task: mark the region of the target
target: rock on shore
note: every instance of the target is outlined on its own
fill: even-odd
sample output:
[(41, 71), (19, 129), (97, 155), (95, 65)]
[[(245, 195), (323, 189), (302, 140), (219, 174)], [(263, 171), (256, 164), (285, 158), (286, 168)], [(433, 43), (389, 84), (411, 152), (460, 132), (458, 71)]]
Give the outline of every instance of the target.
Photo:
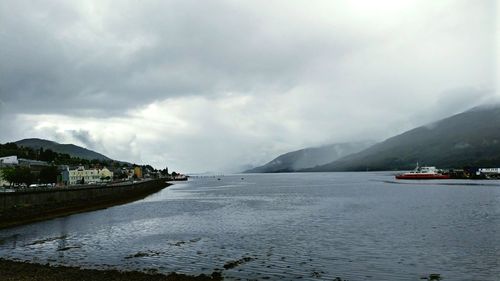
[(222, 280), (221, 274), (215, 272), (210, 276), (202, 274), (197, 276), (190, 276), (182, 274), (173, 273), (166, 275), (155, 273), (146, 273), (134, 271), (126, 272), (115, 270), (106, 270), (82, 269), (75, 267), (55, 266), (36, 264), (25, 262), (20, 262), (0, 259), (0, 275), (2, 281), (70, 281), (74, 280), (85, 281), (123, 281), (127, 280), (142, 281), (207, 281)]

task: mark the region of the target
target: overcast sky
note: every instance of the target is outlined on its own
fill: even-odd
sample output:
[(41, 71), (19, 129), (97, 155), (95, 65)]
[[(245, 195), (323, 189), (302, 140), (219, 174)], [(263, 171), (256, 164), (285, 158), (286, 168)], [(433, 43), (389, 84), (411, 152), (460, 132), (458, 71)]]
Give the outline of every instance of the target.
[(305, 147), (338, 142), (365, 140), (381, 140), (406, 130), (496, 99), (498, 19), (495, 1), (371, 1), (293, 1), (289, 0), (165, 1), (0, 1), (0, 142), (36, 137), (80, 145), (98, 151), (112, 158), (188, 172), (219, 171), (237, 171), (244, 165), (263, 164), (281, 153)]

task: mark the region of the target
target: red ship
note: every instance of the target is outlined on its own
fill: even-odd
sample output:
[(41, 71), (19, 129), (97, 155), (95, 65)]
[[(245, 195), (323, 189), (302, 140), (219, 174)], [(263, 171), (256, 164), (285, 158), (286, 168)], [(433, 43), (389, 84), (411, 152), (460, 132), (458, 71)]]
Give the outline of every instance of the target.
[(435, 167), (420, 167), (419, 168), (418, 163), (416, 169), (410, 172), (401, 174), (395, 176), (396, 179), (413, 179), (417, 180), (426, 179), (450, 179), (450, 175), (444, 174), (439, 170)]

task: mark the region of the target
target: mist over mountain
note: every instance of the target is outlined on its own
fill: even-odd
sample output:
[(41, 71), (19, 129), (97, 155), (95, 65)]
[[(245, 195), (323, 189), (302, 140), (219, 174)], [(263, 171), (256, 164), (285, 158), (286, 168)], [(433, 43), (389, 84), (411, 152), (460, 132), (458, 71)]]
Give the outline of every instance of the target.
[(477, 107), (467, 111), (424, 126), (419, 127), (390, 138), (384, 141), (357, 153), (349, 155), (322, 166), (300, 170), (310, 172), (335, 171), (397, 170), (413, 169), (416, 164), (437, 166), (441, 168), (461, 168), (467, 166), (490, 167), (500, 167), (500, 104)]
[(73, 144), (62, 144), (52, 141), (43, 139), (35, 138), (28, 138), (13, 142), (20, 146), (27, 147), (37, 150), (38, 149), (43, 148), (44, 150), (49, 149), (55, 152), (68, 154), (73, 157), (76, 157), (89, 160), (95, 160), (93, 159), (102, 160), (113, 160), (102, 154), (96, 152)]
[(244, 171), (247, 173), (267, 173), (290, 172), (325, 164), (350, 154), (358, 152), (373, 144), (373, 142), (367, 141), (366, 142), (346, 143), (340, 143), (319, 147), (307, 148), (283, 154), (264, 165)]

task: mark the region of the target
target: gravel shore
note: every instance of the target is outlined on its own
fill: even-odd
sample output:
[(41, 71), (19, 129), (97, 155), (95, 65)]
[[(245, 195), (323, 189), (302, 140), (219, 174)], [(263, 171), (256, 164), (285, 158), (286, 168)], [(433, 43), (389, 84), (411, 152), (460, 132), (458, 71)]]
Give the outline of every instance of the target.
[(114, 270), (105, 270), (83, 269), (75, 267), (57, 266), (53, 266), (6, 260), (0, 258), (0, 279), (3, 281), (71, 281), (75, 280), (82, 281), (123, 281), (127, 280), (142, 281), (189, 281), (194, 280), (198, 281), (213, 280), (222, 280), (221, 274), (215, 272), (210, 276), (204, 275), (194, 276), (172, 273), (168, 275), (138, 272), (136, 271), (125, 272)]

